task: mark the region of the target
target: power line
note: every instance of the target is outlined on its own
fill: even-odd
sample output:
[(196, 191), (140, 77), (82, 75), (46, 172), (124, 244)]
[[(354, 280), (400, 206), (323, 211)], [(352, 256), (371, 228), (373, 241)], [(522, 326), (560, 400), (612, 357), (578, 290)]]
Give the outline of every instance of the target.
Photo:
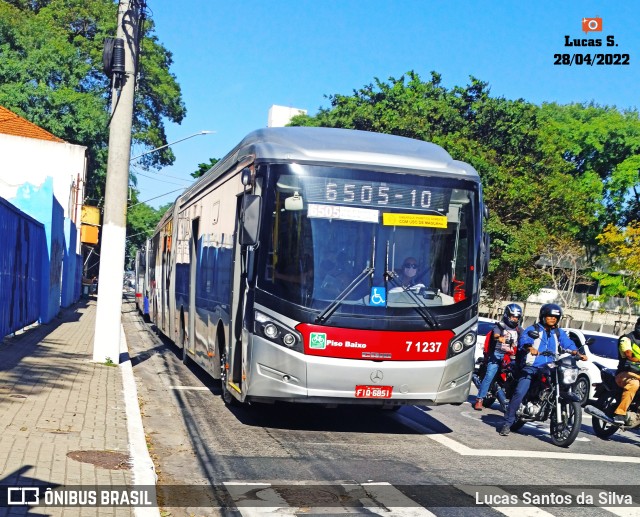
[(166, 193), (149, 199), (144, 201), (133, 204), (128, 207), (129, 209), (136, 206), (141, 204), (146, 203), (149, 201), (163, 197), (172, 193), (180, 191), (184, 191), (186, 188), (185, 186), (184, 188), (176, 189), (172, 191)]
[[(186, 179), (179, 177), (166, 174), (162, 174), (163, 179), (164, 178), (171, 178), (176, 179), (187, 182), (192, 182), (196, 180), (194, 179)], [(134, 170), (135, 174), (140, 174), (144, 176), (145, 175), (141, 172), (138, 171), (142, 170), (136, 165), (132, 164), (131, 166)], [(145, 172), (149, 172), (159, 176), (160, 172), (154, 171), (146, 171), (145, 169)], [(152, 179), (156, 179), (156, 177), (154, 176), (146, 176), (144, 177), (149, 177)], [(163, 181), (159, 179), (159, 177), (158, 176), (158, 181)]]
[[(156, 178), (152, 176), (146, 175), (142, 173), (138, 172), (136, 172), (137, 175), (145, 177), (159, 182), (176, 185), (180, 185), (179, 183), (171, 181), (167, 181)], [(192, 183), (187, 180), (180, 180), (190, 184), (190, 183)]]

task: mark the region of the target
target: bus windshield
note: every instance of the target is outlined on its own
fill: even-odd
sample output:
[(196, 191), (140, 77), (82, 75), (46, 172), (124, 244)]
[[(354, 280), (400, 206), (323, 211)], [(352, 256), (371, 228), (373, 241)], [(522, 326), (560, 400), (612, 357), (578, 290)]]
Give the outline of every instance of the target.
[(290, 164), (271, 166), (265, 197), (267, 220), (263, 226), (269, 234), (268, 249), (261, 262), (264, 268), (258, 276), (258, 288), (298, 305), (323, 311), (332, 303), (339, 304), (339, 312), (378, 315), (389, 309), (425, 310), (428, 315), (431, 308), (449, 306), (476, 296), (478, 247), (480, 235), (479, 206), (479, 186), (475, 181), (447, 178), (440, 175), (387, 173), (355, 169)]

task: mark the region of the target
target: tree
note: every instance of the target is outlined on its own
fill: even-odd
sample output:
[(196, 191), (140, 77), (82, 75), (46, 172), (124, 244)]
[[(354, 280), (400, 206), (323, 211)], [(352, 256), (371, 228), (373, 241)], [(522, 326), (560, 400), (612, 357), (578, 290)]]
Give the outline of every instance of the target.
[(598, 241), (606, 251), (607, 267), (608, 271), (617, 271), (618, 275), (607, 272), (595, 272), (593, 276), (601, 283), (601, 293), (599, 300), (604, 301), (612, 297), (620, 297), (625, 299), (630, 314), (632, 305), (640, 303), (640, 221), (636, 220), (630, 222), (625, 228), (614, 225), (608, 225), (598, 237)]
[(541, 259), (542, 265), (541, 269), (547, 279), (547, 284), (553, 287), (559, 293), (560, 303), (564, 306), (576, 305), (573, 299), (576, 285), (580, 282), (587, 280), (584, 247), (576, 240), (568, 238), (558, 238), (552, 236), (545, 244), (544, 252)]
[(207, 163), (200, 163), (197, 170), (190, 175), (194, 178), (198, 178), (200, 177), (210, 170), (219, 160), (219, 159), (214, 158), (210, 158), (209, 162)]
[(598, 225), (590, 227), (592, 231), (584, 237), (591, 240), (591, 244), (595, 244), (596, 237), (604, 228), (608, 224), (626, 223), (636, 219), (640, 203), (640, 114), (635, 110), (620, 111), (613, 107), (577, 104), (571, 104), (563, 106), (552, 103), (542, 104), (540, 111), (540, 117), (550, 142), (561, 151), (565, 160), (571, 165), (573, 174), (581, 176), (592, 184), (601, 183), (603, 190), (603, 204), (598, 207)]
[[(13, 111), (71, 143), (87, 146), (89, 155), (89, 171), (86, 195), (96, 203), (104, 196), (110, 104), (110, 82), (102, 70), (102, 50), (104, 38), (116, 35), (117, 5), (111, 0), (14, 0), (10, 2), (0, 2), (0, 103)], [(146, 20), (142, 41), (133, 126), (133, 142), (151, 150), (166, 144), (164, 119), (180, 123), (186, 113), (177, 79), (169, 71), (173, 56), (157, 41), (152, 20)], [(169, 148), (144, 156), (141, 166), (158, 168), (173, 163), (174, 157)]]

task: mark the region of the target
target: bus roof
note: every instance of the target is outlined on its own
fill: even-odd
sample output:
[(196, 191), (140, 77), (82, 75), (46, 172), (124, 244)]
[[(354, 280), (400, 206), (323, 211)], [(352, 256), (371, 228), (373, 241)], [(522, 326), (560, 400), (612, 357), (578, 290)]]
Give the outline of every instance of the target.
[(441, 147), (432, 143), (394, 135), (348, 129), (317, 127), (279, 127), (258, 129), (250, 133), (228, 154), (180, 196), (184, 201), (204, 188), (222, 174), (246, 157), (251, 156), (257, 161), (281, 161), (302, 163), (325, 164), (394, 169), (405, 169), (413, 171), (437, 171), (466, 177), (478, 181), (478, 173), (471, 165), (454, 159)]
[(314, 127), (281, 127), (260, 129), (252, 132), (244, 138), (239, 147), (249, 148), (257, 159), (267, 159), (306, 162), (352, 164), (401, 168), (435, 170), (447, 170), (452, 173), (478, 175), (474, 169), (453, 159), (445, 150), (436, 144), (394, 135), (364, 131), (334, 128)]

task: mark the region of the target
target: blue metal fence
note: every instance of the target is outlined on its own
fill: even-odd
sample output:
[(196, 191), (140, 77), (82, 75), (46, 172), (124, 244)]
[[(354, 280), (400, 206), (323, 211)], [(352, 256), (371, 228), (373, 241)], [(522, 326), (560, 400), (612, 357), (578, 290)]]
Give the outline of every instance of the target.
[(0, 197), (0, 338), (36, 321), (40, 318), (43, 265), (48, 257), (45, 230), (43, 225)]

